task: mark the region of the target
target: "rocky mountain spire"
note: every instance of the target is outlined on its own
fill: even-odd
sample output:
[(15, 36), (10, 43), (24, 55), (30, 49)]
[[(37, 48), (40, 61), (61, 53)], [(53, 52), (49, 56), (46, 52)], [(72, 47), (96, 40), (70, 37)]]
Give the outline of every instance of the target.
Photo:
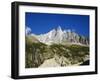
[(58, 31), (62, 31), (60, 24), (57, 28)]

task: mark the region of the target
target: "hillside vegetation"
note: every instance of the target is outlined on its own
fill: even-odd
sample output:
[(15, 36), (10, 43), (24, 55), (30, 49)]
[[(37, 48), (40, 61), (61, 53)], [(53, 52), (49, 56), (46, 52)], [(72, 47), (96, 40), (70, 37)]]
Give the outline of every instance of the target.
[(45, 60), (51, 59), (54, 58), (55, 62), (56, 62), (61, 66), (68, 66), (75, 65), (75, 64), (79, 65), (83, 63), (88, 60), (89, 60), (89, 48), (88, 46), (76, 45), (75, 44), (69, 45), (56, 44), (48, 45), (45, 44), (40, 42), (36, 42), (30, 41), (30, 39), (26, 37), (26, 45), (25, 60), (25, 67), (28, 68), (33, 68), (38, 67), (45, 62)]

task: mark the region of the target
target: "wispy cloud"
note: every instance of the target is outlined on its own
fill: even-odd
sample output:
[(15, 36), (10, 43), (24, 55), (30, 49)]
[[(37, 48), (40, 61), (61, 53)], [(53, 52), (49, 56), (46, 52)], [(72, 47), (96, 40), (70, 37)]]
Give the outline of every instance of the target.
[(26, 35), (30, 34), (32, 30), (31, 29), (30, 27), (26, 27), (25, 32)]

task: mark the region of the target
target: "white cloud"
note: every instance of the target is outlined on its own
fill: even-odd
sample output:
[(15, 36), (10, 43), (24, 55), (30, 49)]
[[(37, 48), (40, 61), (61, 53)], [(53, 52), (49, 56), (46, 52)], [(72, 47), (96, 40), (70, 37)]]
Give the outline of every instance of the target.
[(25, 32), (26, 35), (29, 35), (31, 32), (32, 31), (30, 27), (26, 27)]

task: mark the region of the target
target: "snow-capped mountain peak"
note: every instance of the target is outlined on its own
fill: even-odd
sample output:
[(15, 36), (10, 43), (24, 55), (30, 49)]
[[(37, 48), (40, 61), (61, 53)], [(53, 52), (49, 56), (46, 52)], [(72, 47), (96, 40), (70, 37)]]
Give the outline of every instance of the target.
[(57, 31), (58, 34), (61, 35), (63, 34), (63, 31), (60, 26), (58, 26)]
[[(67, 30), (62, 30), (61, 26), (59, 26), (55, 29), (53, 29), (47, 33), (38, 35), (33, 34), (40, 42), (50, 45), (54, 43), (58, 44), (61, 43), (74, 43), (77, 44), (75, 43), (80, 44), (89, 44), (88, 40), (89, 42), (89, 40), (82, 36), (81, 36), (74, 32), (69, 29)], [(32, 35), (32, 34), (31, 33), (31, 35)]]
[(58, 26), (57, 29), (57, 31), (62, 32), (62, 30), (61, 26)]

